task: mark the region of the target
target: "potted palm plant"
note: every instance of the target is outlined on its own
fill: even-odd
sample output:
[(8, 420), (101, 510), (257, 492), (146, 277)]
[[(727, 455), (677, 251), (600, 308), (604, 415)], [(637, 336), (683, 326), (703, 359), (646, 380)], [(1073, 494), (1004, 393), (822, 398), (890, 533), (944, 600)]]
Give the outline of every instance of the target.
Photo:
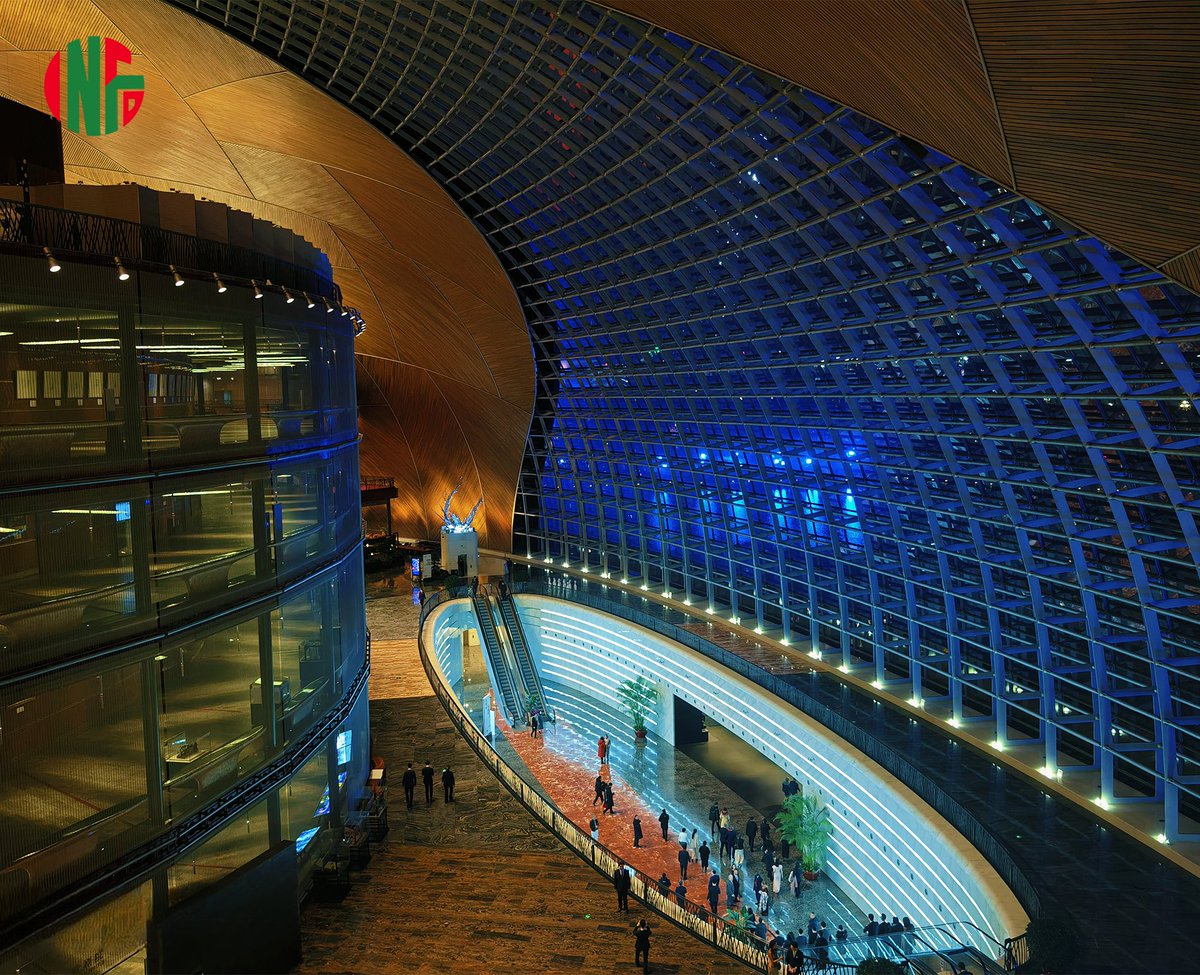
[(618, 694), (629, 713), (636, 738), (640, 742), (645, 740), (647, 733), (645, 722), (645, 716), (654, 705), (658, 698), (658, 688), (647, 678), (640, 676), (635, 679), (629, 679), (621, 682), (617, 687)]
[(798, 850), (804, 879), (810, 881), (816, 880), (826, 861), (829, 843), (834, 832), (828, 809), (820, 805), (814, 796), (794, 795), (786, 799), (776, 819), (777, 829)]

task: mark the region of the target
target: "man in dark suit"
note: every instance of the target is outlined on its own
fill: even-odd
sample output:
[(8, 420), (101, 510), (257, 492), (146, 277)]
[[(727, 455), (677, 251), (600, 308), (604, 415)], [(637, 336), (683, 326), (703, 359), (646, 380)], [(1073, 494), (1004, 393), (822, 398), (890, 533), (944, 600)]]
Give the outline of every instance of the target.
[(645, 919), (640, 919), (635, 928), (635, 966), (641, 961), (645, 973), (649, 971), (648, 960), (650, 945), (650, 929)]
[(434, 770), (427, 760), (422, 771), (422, 776), (425, 792), (425, 799), (428, 805), (433, 801)]
[(410, 762), (402, 778), (402, 782), (405, 794), (406, 805), (408, 809), (412, 809), (414, 798), (414, 794), (417, 776), (412, 763)]
[(668, 839), (668, 827), (670, 818), (664, 807), (661, 813), (659, 819), (662, 833), (662, 837), (664, 841)]
[(710, 805), (709, 816), (711, 829), (709, 834), (715, 837), (720, 817), (719, 805), (715, 801)]
[(687, 877), (687, 871), (688, 865), (691, 860), (690, 854), (686, 847), (681, 847), (678, 854), (678, 859), (680, 870), (681, 881), (686, 881)]
[(631, 884), (631, 876), (626, 866), (623, 863), (618, 869), (614, 877), (613, 883), (617, 894), (618, 906), (617, 910), (627, 912), (628, 910), (628, 897)]
[(754, 843), (758, 830), (758, 826), (754, 817), (750, 817), (747, 822), (745, 831), (748, 849), (753, 853), (754, 847)]
[(444, 802), (449, 803), (454, 802), (454, 796), (455, 776), (452, 770), (448, 767), (443, 769), (441, 777), (444, 793)]
[(718, 911), (718, 906), (720, 891), (720, 878), (718, 872), (714, 870), (709, 878), (708, 887), (708, 900), (712, 914), (716, 915)]
[(868, 915), (868, 922), (863, 931), (864, 935), (871, 937), (877, 936), (879, 933), (879, 923), (875, 920), (875, 915), (872, 913)]
[(640, 848), (640, 842), (643, 837), (643, 833), (640, 818), (636, 816), (633, 819), (632, 827), (633, 833), (633, 841), (634, 848)]

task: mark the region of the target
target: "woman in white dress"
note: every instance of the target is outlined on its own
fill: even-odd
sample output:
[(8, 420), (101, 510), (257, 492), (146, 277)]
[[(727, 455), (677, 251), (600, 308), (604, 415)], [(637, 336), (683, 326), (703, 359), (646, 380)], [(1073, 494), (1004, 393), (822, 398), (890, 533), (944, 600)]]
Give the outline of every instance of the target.
[(772, 886), (773, 892), (777, 897), (780, 893), (783, 877), (783, 869), (781, 863), (777, 862), (773, 865), (772, 872)]

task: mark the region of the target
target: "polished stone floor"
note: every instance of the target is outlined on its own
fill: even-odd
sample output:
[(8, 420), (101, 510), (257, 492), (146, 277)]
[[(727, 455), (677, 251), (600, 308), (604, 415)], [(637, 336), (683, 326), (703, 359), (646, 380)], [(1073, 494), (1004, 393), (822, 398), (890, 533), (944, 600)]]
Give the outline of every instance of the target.
[[(569, 851), (522, 808), (472, 754), (432, 695), (417, 656), (415, 636), (416, 612), (403, 606), (410, 588), (398, 580), (390, 593), (371, 585), (366, 609), (373, 636), (373, 669), (370, 689), (373, 750), (388, 761), (390, 835), (374, 847), (367, 869), (354, 875), (352, 892), (339, 904), (310, 904), (302, 913), (303, 961), (298, 972), (326, 975), (349, 973), (555, 973), (634, 972), (632, 924), (646, 914), (653, 930), (651, 971), (687, 975), (732, 975), (750, 970), (632, 903), (629, 915), (618, 914), (612, 885)], [(425, 805), (419, 783), (414, 810), (406, 810), (399, 778), (408, 760), (421, 766), (427, 758), (437, 768), (453, 766), (457, 779), (455, 804), (445, 805), (438, 787), (434, 804)]]
[[(651, 735), (639, 746), (628, 730), (628, 719), (603, 703), (574, 689), (547, 683), (545, 690), (550, 709), (556, 717), (537, 739), (499, 723), (509, 742), (559, 810), (585, 831), (594, 813), (600, 823), (599, 842), (653, 880), (665, 872), (674, 886), (680, 879), (679, 851), (681, 835), (696, 833), (694, 852), (705, 838), (711, 847), (709, 870), (720, 868), (721, 878), (718, 915), (728, 910), (728, 877), (732, 862), (720, 860), (719, 847), (710, 834), (708, 811), (713, 802), (730, 813), (731, 821), (742, 834), (751, 817), (758, 823), (780, 806), (782, 772), (766, 760), (749, 765), (764, 778), (757, 793), (764, 798), (763, 807), (753, 807), (728, 784), (690, 756)], [(842, 890), (824, 878), (803, 888), (797, 898), (790, 893), (786, 877), (795, 860), (786, 862), (780, 896), (773, 896), (767, 918), (769, 928), (777, 933), (802, 932), (811, 911), (828, 924), (831, 932), (842, 922), (849, 931), (860, 932), (867, 919)], [(750, 894), (756, 875), (770, 888), (772, 879), (763, 864), (759, 843), (739, 870), (743, 905), (750, 906)], [(704, 873), (698, 860), (688, 868), (687, 899), (706, 907), (708, 876)], [(593, 786), (597, 774), (613, 783), (614, 816), (602, 815)], [(597, 756), (597, 738), (606, 733), (612, 741), (611, 761), (601, 768)], [(720, 742), (720, 729), (713, 728), (717, 746), (738, 752), (734, 762), (745, 767), (746, 755), (732, 742)], [(640, 848), (633, 848), (632, 820), (639, 816), (644, 836)], [(668, 840), (663, 841), (658, 816), (665, 809), (670, 817)]]

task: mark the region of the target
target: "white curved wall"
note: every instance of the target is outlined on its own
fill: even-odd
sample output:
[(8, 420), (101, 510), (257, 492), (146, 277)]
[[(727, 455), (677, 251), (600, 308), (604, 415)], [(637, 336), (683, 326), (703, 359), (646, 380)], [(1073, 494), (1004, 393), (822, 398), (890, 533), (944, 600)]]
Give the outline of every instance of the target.
[[(519, 611), (534, 658), (546, 679), (575, 687), (617, 707), (616, 684), (629, 677), (645, 676), (708, 715), (777, 763), (828, 805), (836, 827), (826, 872), (867, 912), (908, 915), (917, 926), (963, 919), (977, 924), (999, 941), (1024, 931), (1028, 917), (993, 868), (955, 829), (895, 777), (823, 726), (751, 682), (683, 646), (623, 620), (573, 603), (525, 594), (518, 597)], [(657, 722), (647, 721), (652, 730), (670, 733), (671, 698), (664, 693)]]

